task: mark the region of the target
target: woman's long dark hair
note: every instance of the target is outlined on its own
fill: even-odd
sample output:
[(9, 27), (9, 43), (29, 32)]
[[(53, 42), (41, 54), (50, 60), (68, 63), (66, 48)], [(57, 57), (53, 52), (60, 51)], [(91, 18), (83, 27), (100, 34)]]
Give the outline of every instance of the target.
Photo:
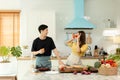
[(79, 31), (77, 32), (82, 35), (80, 35), (79, 44), (80, 42), (79, 46), (81, 49), (82, 45), (86, 44), (86, 35), (84, 31)]

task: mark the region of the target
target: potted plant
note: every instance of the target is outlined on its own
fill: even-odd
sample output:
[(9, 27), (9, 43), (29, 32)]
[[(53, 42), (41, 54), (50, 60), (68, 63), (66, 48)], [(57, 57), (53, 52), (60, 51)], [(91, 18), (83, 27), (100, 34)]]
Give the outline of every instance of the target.
[(1, 46), (0, 49), (0, 55), (2, 59), (1, 63), (2, 62), (5, 63), (5, 62), (9, 62), (10, 50), (10, 48), (5, 46)]
[[(0, 59), (0, 63), (1, 61), (0, 66), (0, 75), (3, 74), (1, 75), (5, 74), (3, 75), (10, 74), (13, 73), (11, 74), (15, 73), (16, 75), (17, 71), (17, 61), (16, 57), (20, 57), (22, 53), (21, 47), (19, 46), (14, 47), (0, 46), (0, 57), (1, 55)], [(15, 56), (15, 57), (14, 58), (14, 56)], [(7, 68), (6, 69), (6, 67), (7, 67)]]
[(22, 51), (20, 46), (16, 46), (18, 47), (11, 47), (11, 51), (10, 49), (12, 55), (16, 57), (20, 57), (22, 55)]
[(22, 51), (20, 46), (12, 47), (1, 46), (0, 49), (0, 56), (2, 57), (2, 61), (0, 62), (7, 63), (5, 62), (10, 62), (9, 59), (9, 58), (11, 55), (16, 57), (20, 57), (22, 55)]

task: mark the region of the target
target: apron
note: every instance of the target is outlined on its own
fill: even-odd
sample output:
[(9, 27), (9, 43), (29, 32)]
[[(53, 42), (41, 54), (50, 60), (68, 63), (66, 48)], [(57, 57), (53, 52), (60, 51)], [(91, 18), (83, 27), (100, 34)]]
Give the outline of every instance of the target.
[(81, 60), (80, 57), (81, 56), (74, 55), (72, 52), (69, 57), (67, 59), (66, 65), (70, 65), (68, 66), (73, 65), (83, 65)]
[(42, 67), (51, 69), (51, 65), (50, 56), (39, 56), (41, 57), (36, 57), (36, 67)]

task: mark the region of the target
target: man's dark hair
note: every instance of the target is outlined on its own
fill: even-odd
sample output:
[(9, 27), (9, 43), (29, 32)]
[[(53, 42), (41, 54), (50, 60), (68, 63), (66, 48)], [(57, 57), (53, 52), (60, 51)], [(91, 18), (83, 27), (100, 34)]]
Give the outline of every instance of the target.
[(46, 30), (44, 29), (48, 28), (48, 26), (44, 24), (41, 24), (38, 28), (38, 30), (41, 34), (41, 30)]

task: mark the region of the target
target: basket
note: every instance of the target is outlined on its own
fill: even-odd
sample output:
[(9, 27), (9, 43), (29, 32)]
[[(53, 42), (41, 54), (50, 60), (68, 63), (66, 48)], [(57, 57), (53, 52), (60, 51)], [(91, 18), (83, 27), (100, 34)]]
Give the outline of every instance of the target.
[(105, 67), (101, 67), (98, 69), (98, 73), (102, 75), (108, 75), (106, 76), (113, 75), (117, 75), (118, 69), (118, 67), (111, 67), (109, 68)]

